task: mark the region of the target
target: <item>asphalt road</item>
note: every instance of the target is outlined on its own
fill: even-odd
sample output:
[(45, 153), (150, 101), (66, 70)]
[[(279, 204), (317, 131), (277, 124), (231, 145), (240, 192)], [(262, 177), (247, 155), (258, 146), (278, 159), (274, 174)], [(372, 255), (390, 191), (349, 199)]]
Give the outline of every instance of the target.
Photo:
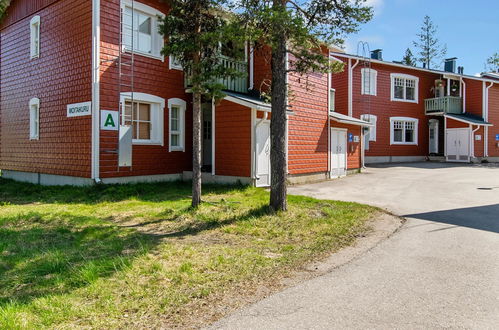
[(411, 164), (371, 167), (363, 174), (323, 183), (293, 187), (290, 192), (319, 198), (361, 202), (385, 208), (408, 219), (399, 232), (359, 258), (325, 275), (300, 284), (243, 309), (212, 326), (217, 329), (453, 329), (499, 329), (499, 166), (457, 165), (430, 163)]

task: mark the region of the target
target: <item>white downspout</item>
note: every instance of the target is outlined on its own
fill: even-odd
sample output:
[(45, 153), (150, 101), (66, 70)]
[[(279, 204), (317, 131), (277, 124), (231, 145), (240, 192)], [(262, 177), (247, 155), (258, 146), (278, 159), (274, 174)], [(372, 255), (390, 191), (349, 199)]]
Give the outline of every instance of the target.
[(101, 183), (100, 174), (100, 97), (100, 21), (100, 6), (101, 8), (100, 0), (93, 0), (92, 3), (92, 120), (92, 131), (91, 166), (91, 178), (97, 183)]
[(216, 160), (215, 154), (216, 150), (216, 138), (215, 140), (216, 134), (216, 115), (215, 110), (216, 112), (216, 107), (214, 98), (212, 98), (212, 125), (211, 129), (212, 149), (212, 176), (216, 176), (216, 171), (215, 167), (216, 163), (215, 164)]
[[(257, 144), (256, 142), (257, 138), (257, 129), (259, 125), (268, 119), (268, 113), (266, 110), (264, 113), (264, 117), (256, 123), (254, 131), (254, 137), (255, 135), (254, 142), (254, 169), (253, 178), (255, 181), (259, 179), (258, 174), (257, 176), (258, 170), (258, 163)], [(255, 118), (257, 113), (255, 110)]]
[(254, 89), (254, 47), (252, 46), (250, 46), (250, 51), (249, 49), (250, 55), (249, 53), (250, 58), (249, 62), (250, 68), (249, 87), (250, 90)]
[(463, 105), (463, 113), (466, 113), (466, 84), (463, 78), (464, 77), (460, 77), (461, 83), (461, 89), (460, 93), (463, 100), (462, 99)]
[[(331, 140), (330, 142), (331, 137), (330, 133), (331, 129), (330, 121), (330, 117), (331, 101), (332, 103), (331, 96), (332, 80), (332, 75), (329, 71), (328, 75), (328, 82), (327, 87), (328, 85), (327, 97), (328, 101), (327, 108), (327, 136), (328, 140), (327, 145), (328, 145), (327, 149), (328, 151), (327, 153), (328, 157), (327, 161), (328, 175), (329, 179), (331, 179)], [(331, 62), (331, 59), (328, 60)]]
[[(485, 88), (484, 93), (484, 106), (483, 110), (484, 114), (484, 120), (488, 122), (489, 104), (489, 89), (495, 84), (491, 81), (489, 86), (486, 86), (485, 81), (483, 87)], [(489, 156), (488, 151), (488, 126), (485, 126), (484, 131), (484, 136), (485, 134), (484, 141), (484, 157), (488, 157)]]
[(474, 130), (473, 129), (472, 124), (470, 124), (471, 136), (471, 141), (470, 145), (471, 147), (471, 158), (475, 158), (475, 134), (480, 128), (480, 126), (476, 126), (478, 127)]
[(359, 63), (359, 59), (357, 59), (355, 64), (352, 66), (351, 60), (349, 57), (348, 64), (349, 68), (348, 73), (349, 71), (348, 80), (348, 85), (349, 83), (348, 90), (348, 114), (351, 118), (353, 115), (353, 71), (355, 68)]

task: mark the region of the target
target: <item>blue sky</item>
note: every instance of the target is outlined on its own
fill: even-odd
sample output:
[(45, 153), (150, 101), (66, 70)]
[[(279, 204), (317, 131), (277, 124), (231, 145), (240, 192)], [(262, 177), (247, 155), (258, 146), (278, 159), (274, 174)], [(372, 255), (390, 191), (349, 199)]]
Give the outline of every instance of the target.
[(357, 54), (357, 45), (359, 40), (368, 42), (371, 50), (379, 48), (383, 49), (383, 58), (388, 61), (401, 60), (406, 48), (411, 47), (415, 53), (412, 43), (420, 29), (424, 16), (428, 14), (438, 27), (438, 37), (442, 43), (447, 44), (447, 57), (458, 57), (458, 65), (465, 67), (465, 74), (474, 75), (484, 70), (484, 64), (487, 58), (499, 50), (499, 0), (367, 0), (375, 9), (375, 15), (372, 21), (362, 26), (358, 34), (349, 36), (346, 42), (346, 51), (353, 54)]

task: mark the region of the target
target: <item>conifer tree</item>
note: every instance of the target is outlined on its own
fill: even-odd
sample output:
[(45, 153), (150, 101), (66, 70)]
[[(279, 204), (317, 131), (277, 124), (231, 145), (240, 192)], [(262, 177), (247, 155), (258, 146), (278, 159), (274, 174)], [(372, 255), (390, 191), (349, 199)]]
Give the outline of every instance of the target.
[(414, 46), (418, 49), (417, 56), (417, 61), (421, 62), (426, 68), (430, 69), (440, 65), (447, 52), (447, 48), (446, 45), (442, 45), (437, 37), (437, 27), (427, 14), (424, 18), (420, 31), (417, 35), (418, 39), (413, 42)]
[(416, 66), (416, 60), (410, 48), (407, 48), (404, 56), (402, 60), (402, 63), (406, 65), (412, 66)]

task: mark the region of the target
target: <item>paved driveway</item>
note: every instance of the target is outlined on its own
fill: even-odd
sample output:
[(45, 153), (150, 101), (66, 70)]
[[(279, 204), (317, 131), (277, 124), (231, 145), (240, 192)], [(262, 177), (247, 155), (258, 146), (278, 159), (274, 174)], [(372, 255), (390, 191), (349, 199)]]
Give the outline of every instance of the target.
[(216, 328), (239, 329), (374, 329), (402, 328), (407, 329), (452, 328), (499, 329), (499, 166), (483, 166), (420, 163), (416, 164), (370, 167), (365, 174), (352, 176), (340, 180), (291, 188), (290, 193), (307, 195), (320, 198), (362, 202), (382, 207), (409, 219), (400, 231), (363, 256), (325, 275), (293, 287), (240, 311), (215, 325)]

